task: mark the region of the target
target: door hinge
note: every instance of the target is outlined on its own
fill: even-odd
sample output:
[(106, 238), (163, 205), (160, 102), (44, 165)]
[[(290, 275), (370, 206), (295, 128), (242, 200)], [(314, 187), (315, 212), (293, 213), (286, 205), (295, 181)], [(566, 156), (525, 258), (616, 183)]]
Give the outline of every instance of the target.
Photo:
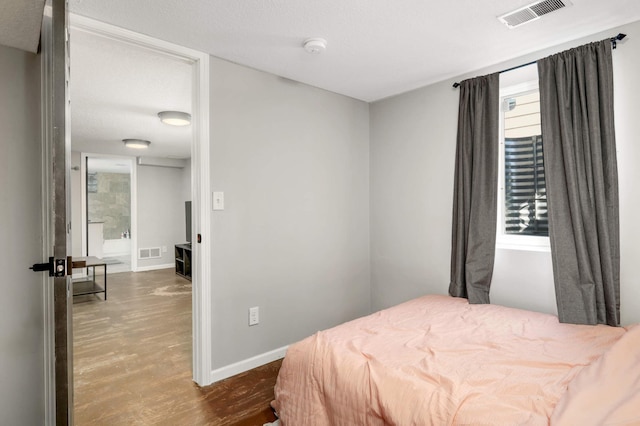
[(28, 269), (32, 269), (35, 272), (41, 272), (48, 271), (50, 277), (62, 277), (66, 276), (67, 265), (67, 259), (54, 259), (54, 257), (50, 257), (48, 263), (38, 263), (33, 265)]

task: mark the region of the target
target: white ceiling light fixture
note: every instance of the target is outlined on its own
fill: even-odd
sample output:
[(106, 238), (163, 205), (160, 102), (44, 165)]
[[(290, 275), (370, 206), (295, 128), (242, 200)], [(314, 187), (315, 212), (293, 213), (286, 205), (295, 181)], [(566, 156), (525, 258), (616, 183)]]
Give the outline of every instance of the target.
[(327, 42), (325, 39), (316, 37), (317, 38), (310, 38), (304, 41), (303, 46), (306, 51), (311, 54), (320, 54), (326, 50)]
[(158, 113), (158, 116), (162, 122), (169, 125), (178, 126), (185, 126), (191, 124), (191, 115), (187, 113), (183, 112), (175, 111), (163, 111)]
[(127, 148), (140, 149), (144, 149), (148, 148), (151, 142), (147, 140), (135, 139), (123, 139), (124, 144)]

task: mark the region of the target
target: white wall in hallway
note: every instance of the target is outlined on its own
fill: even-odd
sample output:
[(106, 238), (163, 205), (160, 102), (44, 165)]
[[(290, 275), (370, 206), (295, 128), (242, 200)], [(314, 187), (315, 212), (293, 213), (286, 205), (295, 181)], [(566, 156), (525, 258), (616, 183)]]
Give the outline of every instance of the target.
[(167, 167), (147, 166), (137, 166), (137, 190), (138, 232), (137, 239), (138, 249), (143, 248), (164, 247), (167, 251), (162, 253), (162, 257), (153, 259), (138, 259), (138, 268), (146, 268), (164, 265), (164, 266), (175, 265), (174, 244), (183, 243), (185, 238), (184, 223), (183, 169)]

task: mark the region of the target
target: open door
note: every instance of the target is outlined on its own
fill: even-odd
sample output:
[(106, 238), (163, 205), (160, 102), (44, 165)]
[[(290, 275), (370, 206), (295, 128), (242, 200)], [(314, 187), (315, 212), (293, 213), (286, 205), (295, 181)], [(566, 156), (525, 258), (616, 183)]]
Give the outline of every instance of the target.
[(45, 237), (51, 250), (49, 266), (49, 284), (53, 289), (52, 295), (53, 327), (51, 349), (55, 355), (51, 362), (54, 378), (55, 400), (52, 404), (55, 410), (55, 425), (73, 425), (72, 310), (72, 299), (71, 276), (74, 261), (67, 254), (71, 245), (70, 208), (69, 186), (70, 168), (69, 107), (68, 90), (69, 68), (67, 0), (51, 0), (51, 16), (45, 16), (43, 23), (42, 49), (43, 55), (43, 125), (46, 165), (44, 184), (44, 203), (50, 216), (44, 220), (48, 225), (48, 233)]

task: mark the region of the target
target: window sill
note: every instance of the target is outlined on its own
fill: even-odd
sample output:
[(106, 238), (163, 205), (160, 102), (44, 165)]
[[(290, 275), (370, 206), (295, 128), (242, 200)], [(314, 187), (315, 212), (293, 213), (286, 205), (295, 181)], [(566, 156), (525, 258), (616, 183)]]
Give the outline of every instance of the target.
[(496, 243), (496, 249), (505, 250), (514, 250), (538, 252), (551, 252), (549, 237), (518, 237), (498, 236)]

